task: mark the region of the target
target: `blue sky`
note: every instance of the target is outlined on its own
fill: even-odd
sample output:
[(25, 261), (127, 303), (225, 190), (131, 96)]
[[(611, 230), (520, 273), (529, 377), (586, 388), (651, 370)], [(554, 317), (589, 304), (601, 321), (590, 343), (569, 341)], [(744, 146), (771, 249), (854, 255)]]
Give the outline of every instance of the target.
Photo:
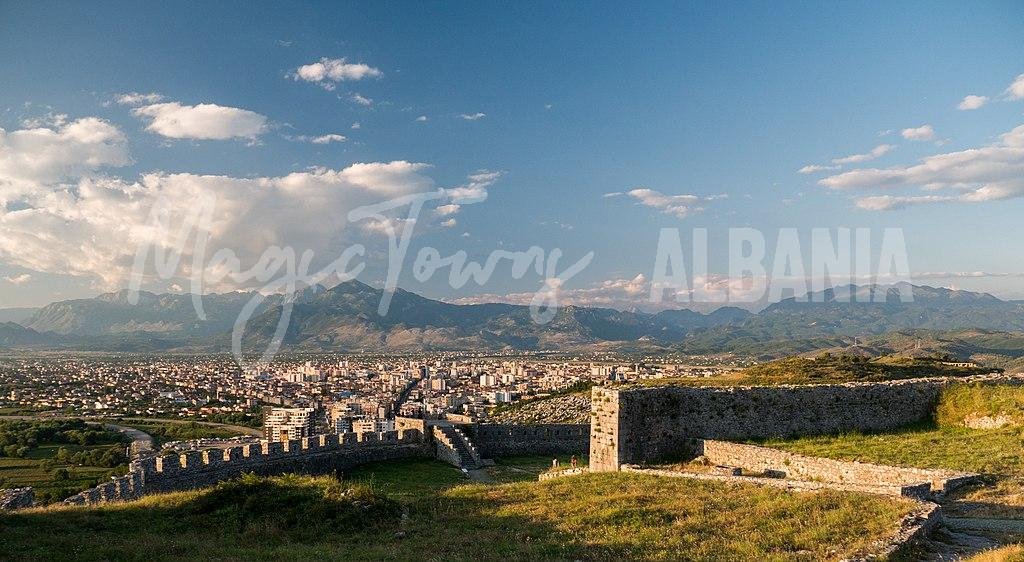
[[(111, 274), (135, 253), (129, 232), (111, 228), (111, 216), (70, 226), (88, 206), (79, 182), (116, 177), (120, 194), (142, 186), (142, 175), (157, 173), (164, 190), (180, 194), (175, 174), (272, 179), (319, 168), (341, 171), (357, 163), (423, 162), (417, 170), (386, 169), (384, 182), (429, 180), (443, 189), (474, 184), (470, 176), (487, 171), (486, 199), (426, 224), (411, 243), (483, 259), (494, 249), (560, 248), (570, 263), (592, 250), (595, 258), (570, 284), (582, 303), (622, 304), (643, 293), (624, 282), (651, 277), (659, 227), (709, 228), (714, 246), (729, 227), (755, 227), (770, 234), (780, 228), (842, 227), (903, 227), (912, 272), (962, 274), (927, 282), (982, 290), (1024, 299), (1021, 215), (1024, 161), (1005, 135), (1024, 123), (1024, 104), (1011, 87), (1024, 70), (1024, 6), (1017, 2), (961, 3), (850, 3), (645, 4), (645, 9), (607, 3), (403, 3), (216, 5), (4, 2), (0, 7), (0, 126), (7, 134), (0, 153), (0, 226), (0, 306), (33, 306), (116, 288), (124, 277)], [(323, 227), (286, 235), (270, 199), (247, 211), (253, 220), (231, 228), (226, 244), (261, 226), (281, 235), (265, 238), (301, 246), (320, 237), (319, 255), (330, 255), (358, 238)], [(535, 291), (538, 278), (510, 279), (506, 267), (485, 285), (453, 289), (441, 275), (423, 284), (404, 274), (400, 285), (429, 296), (470, 301)], [(82, 144), (39, 147), (14, 133), (46, 128), (59, 137), (64, 127), (86, 118), (100, 119), (116, 154), (78, 161)], [(996, 146), (1011, 160), (1009, 171), (943, 169), (924, 175), (910, 168), (926, 157)], [(181, 118), (200, 104), (214, 104), (238, 135), (204, 129), (161, 128), (160, 115)], [(295, 73), (324, 59), (345, 61), (346, 79), (305, 80)], [(58, 176), (22, 173), (17, 166), (54, 157), (53, 151), (67, 151)], [(897, 170), (891, 185), (872, 175), (842, 177), (834, 190), (820, 181), (859, 169)], [(323, 207), (286, 217), (294, 224), (330, 223)], [(868, 155), (881, 154), (811, 174), (797, 170), (854, 155)], [(680, 210), (636, 190), (693, 196)], [(380, 282), (383, 262), (372, 250), (363, 279)], [(46, 220), (13, 215), (58, 204)], [(174, 290), (182, 281), (162, 278), (145, 285), (158, 290)], [(988, 98), (979, 108), (957, 109), (968, 94)], [(128, 92), (160, 96), (121, 104)], [(126, 239), (127, 256), (114, 255), (111, 243)], [(51, 202), (53, 192), (68, 192), (72, 201)], [(346, 137), (322, 144), (311, 141), (326, 134)], [(713, 246), (712, 271), (725, 268)], [(994, 181), (999, 191), (969, 195)], [(259, 132), (244, 132), (254, 113)], [(195, 189), (220, 190), (216, 181)], [(942, 186), (924, 191), (920, 181)]]

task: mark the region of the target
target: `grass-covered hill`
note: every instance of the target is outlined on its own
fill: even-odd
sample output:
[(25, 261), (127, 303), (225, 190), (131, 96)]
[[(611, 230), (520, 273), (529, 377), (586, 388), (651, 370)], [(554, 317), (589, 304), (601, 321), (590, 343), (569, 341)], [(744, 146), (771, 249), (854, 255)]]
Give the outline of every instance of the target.
[(981, 367), (964, 367), (948, 365), (942, 359), (889, 356), (871, 357), (844, 355), (821, 354), (814, 357), (793, 357), (765, 363), (747, 368), (736, 375), (746, 384), (795, 384), (834, 383), (858, 381), (872, 382), (936, 376), (967, 376), (997, 372), (996, 369)]
[(134, 502), (96, 507), (55, 507), (0, 514), (0, 553), (8, 560), (279, 560), (478, 560), (482, 559), (545, 560), (679, 559), (700, 560), (811, 560), (838, 559), (872, 549), (872, 543), (890, 535), (911, 506), (906, 500), (837, 492), (791, 493), (779, 489), (624, 474), (595, 474), (537, 482), (534, 459), (512, 459), (492, 469), (492, 483), (468, 483), (456, 469), (433, 461), (387, 463), (364, 467), (339, 480), (332, 477), (245, 478), (204, 490), (152, 496)]
[(874, 382), (915, 378), (943, 376), (960, 377), (999, 372), (999, 369), (973, 366), (963, 367), (946, 364), (945, 358), (887, 356), (873, 357), (857, 355), (823, 353), (815, 356), (794, 356), (767, 362), (726, 374), (708, 378), (651, 379), (642, 383), (654, 386), (672, 384), (699, 386), (766, 386), (796, 384), (821, 384), (855, 382)]

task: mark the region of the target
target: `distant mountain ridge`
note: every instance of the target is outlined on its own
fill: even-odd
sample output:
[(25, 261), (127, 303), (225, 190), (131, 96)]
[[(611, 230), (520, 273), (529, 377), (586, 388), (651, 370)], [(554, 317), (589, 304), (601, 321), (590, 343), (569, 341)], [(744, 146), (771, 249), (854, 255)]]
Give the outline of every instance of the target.
[[(793, 352), (850, 345), (850, 338), (878, 335), (897, 330), (957, 330), (970, 328), (1024, 332), (1024, 303), (1004, 301), (988, 294), (912, 285), (839, 286), (801, 299), (782, 300), (755, 314), (729, 306), (707, 314), (677, 309), (652, 313), (572, 306), (561, 307), (549, 324), (534, 324), (527, 306), (504, 304), (458, 305), (430, 299), (400, 289), (395, 292), (387, 316), (376, 314), (383, 291), (354, 280), (331, 287), (310, 287), (295, 296), (284, 341), (286, 348), (356, 352), (454, 350), (589, 350), (712, 353), (792, 347)], [(93, 298), (57, 302), (42, 308), (17, 328), (0, 323), (0, 347), (50, 346), (80, 349), (139, 351), (180, 348), (224, 351), (230, 345), (230, 333), (243, 307), (258, 294), (242, 292), (203, 295), (206, 319), (198, 319), (190, 295), (139, 293), (137, 304), (130, 304), (126, 290)], [(246, 325), (242, 340), (247, 349), (269, 343), (286, 302), (281, 295), (264, 296)], [(900, 290), (913, 292), (914, 302), (900, 302)], [(872, 302), (872, 296), (886, 295), (885, 302)]]

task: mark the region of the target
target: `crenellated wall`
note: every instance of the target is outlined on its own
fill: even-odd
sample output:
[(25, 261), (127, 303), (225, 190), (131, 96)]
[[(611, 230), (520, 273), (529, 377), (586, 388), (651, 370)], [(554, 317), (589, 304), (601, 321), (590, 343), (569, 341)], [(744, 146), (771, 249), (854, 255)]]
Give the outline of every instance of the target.
[(616, 471), (623, 464), (643, 464), (676, 457), (692, 456), (692, 438), (731, 440), (779, 438), (806, 435), (832, 434), (852, 431), (869, 432), (890, 430), (931, 418), (942, 390), (951, 384), (975, 382), (985, 384), (1023, 384), (1024, 378), (999, 375), (982, 375), (974, 377), (937, 377), (884, 382), (762, 387), (698, 387), (676, 386), (650, 387), (595, 387), (592, 391), (592, 416), (589, 465), (593, 471)]
[(284, 442), (269, 442), (201, 451), (189, 451), (182, 454), (144, 458), (132, 462), (128, 474), (82, 492), (64, 501), (69, 504), (90, 504), (134, 499), (152, 493), (192, 489), (212, 485), (220, 481), (248, 473), (268, 475), (290, 472), (317, 474), (346, 470), (363, 463), (404, 458), (433, 456), (433, 452), (421, 430), (408, 429), (400, 432), (328, 434)]
[(548, 424), (526, 425), (500, 424), (477, 424), (473, 425), (460, 426), (471, 439), (483, 457), (492, 458), (506, 456), (571, 454), (586, 455), (589, 447), (589, 424)]

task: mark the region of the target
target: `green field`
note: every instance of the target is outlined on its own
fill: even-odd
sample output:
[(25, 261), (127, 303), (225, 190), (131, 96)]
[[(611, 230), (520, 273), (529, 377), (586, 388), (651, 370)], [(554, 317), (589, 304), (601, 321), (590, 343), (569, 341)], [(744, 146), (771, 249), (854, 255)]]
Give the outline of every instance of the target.
[(0, 420), (0, 487), (21, 487), (30, 486), (34, 488), (37, 502), (46, 503), (69, 496), (105, 480), (114, 474), (123, 473), (126, 467), (122, 437), (119, 433), (107, 430), (96, 424), (89, 425), (78, 419), (65, 420)]
[[(148, 497), (139, 501), (92, 508), (69, 507), (29, 510), (0, 516), (0, 550), (10, 559), (140, 560), (203, 559), (258, 560), (291, 559), (363, 560), (370, 559), (423, 560), (614, 560), (624, 559), (761, 560), (831, 560), (855, 553), (892, 532), (911, 504), (903, 500), (839, 492), (789, 493), (778, 489), (616, 473), (570, 477), (540, 483), (529, 480), (496, 484), (469, 483), (459, 471), (437, 460), (372, 464), (347, 473), (341, 483), (332, 478), (283, 477), (226, 483), (211, 490)], [(542, 459), (514, 459), (502, 469), (538, 470)]]
[(31, 486), (35, 489), (37, 501), (45, 502), (68, 496), (107, 480), (110, 476), (124, 471), (112, 468), (89, 466), (77, 466), (60, 463), (56, 464), (57, 468), (64, 467), (68, 472), (68, 479), (61, 479), (55, 476), (54, 469), (46, 467), (44, 461), (53, 458), (61, 446), (73, 453), (81, 451), (106, 451), (112, 445), (100, 445), (86, 446), (46, 444), (30, 451), (25, 458), (0, 458), (0, 483), (7, 488)]

